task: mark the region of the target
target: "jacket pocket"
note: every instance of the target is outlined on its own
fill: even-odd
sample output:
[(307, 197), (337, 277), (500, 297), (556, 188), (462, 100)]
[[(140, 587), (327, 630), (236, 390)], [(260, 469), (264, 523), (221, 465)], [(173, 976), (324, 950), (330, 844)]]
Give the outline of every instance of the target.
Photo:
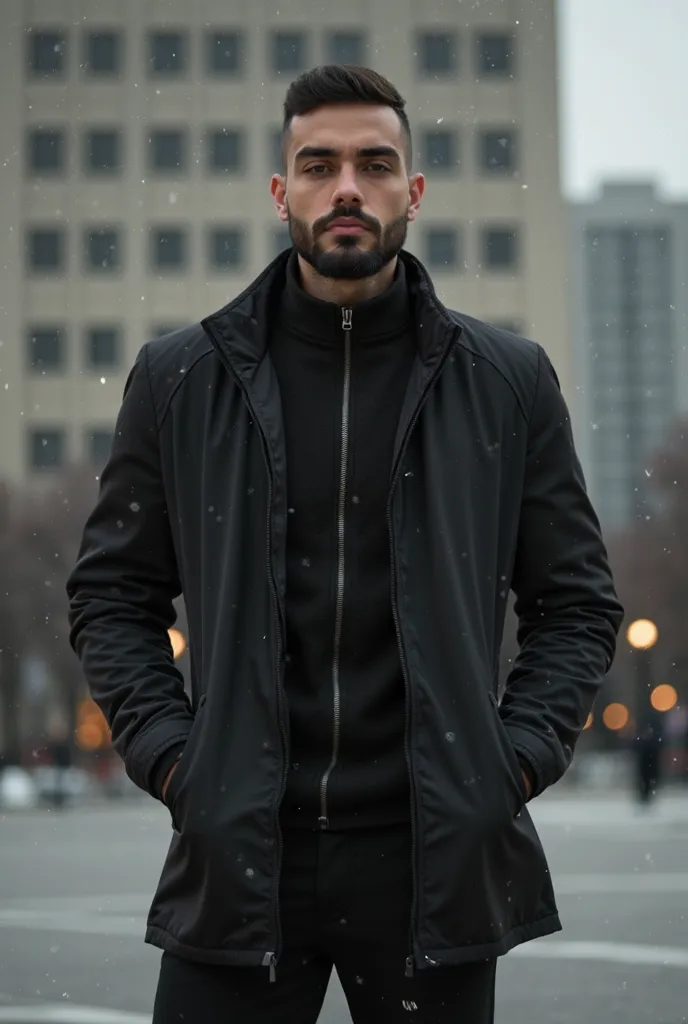
[(173, 830), (181, 833), (179, 798), (187, 783), (193, 759), (193, 754), (197, 745), (203, 711), (206, 701), (206, 695), (202, 694), (199, 700), (193, 724), (185, 745), (168, 785), (165, 802), (171, 815)]
[(499, 703), (494, 693), (489, 691), (490, 702), (496, 719), (497, 731), (511, 775), (513, 782), (517, 788), (517, 793), (519, 797), (519, 804), (516, 811), (517, 815), (527, 803), (528, 796), (519, 759), (509, 737), (508, 732), (502, 720), (499, 710)]

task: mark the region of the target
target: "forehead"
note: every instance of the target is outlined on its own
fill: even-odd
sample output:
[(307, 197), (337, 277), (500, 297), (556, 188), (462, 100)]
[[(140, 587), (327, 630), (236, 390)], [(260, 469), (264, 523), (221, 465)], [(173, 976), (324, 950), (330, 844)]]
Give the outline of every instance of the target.
[(291, 123), (287, 150), (290, 154), (305, 145), (331, 148), (342, 151), (360, 149), (382, 145), (395, 146), (403, 155), (404, 143), (402, 126), (398, 116), (391, 107), (368, 104), (334, 104), (322, 106), (307, 114), (294, 116)]

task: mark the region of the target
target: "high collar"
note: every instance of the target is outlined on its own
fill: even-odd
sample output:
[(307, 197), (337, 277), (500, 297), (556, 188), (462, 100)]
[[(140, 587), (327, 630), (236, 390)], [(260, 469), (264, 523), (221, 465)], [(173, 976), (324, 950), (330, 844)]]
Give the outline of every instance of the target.
[[(322, 344), (340, 345), (342, 339), (343, 307), (337, 303), (325, 301), (311, 295), (302, 288), (297, 253), (293, 250), (287, 263), (285, 284), (276, 320), (281, 327)], [(402, 261), (398, 259), (394, 280), (388, 289), (379, 295), (355, 304), (351, 308), (352, 335), (357, 342), (388, 338), (413, 328), (411, 306), (407, 285), (405, 269)]]
[[(203, 320), (202, 326), (211, 341), (240, 378), (250, 382), (258, 370), (268, 349), (271, 328), (280, 305), (286, 282), (286, 268), (293, 254), (290, 249), (277, 256), (245, 290), (223, 307)], [(450, 313), (437, 298), (431, 281), (423, 265), (411, 254), (402, 249), (398, 262), (403, 265), (411, 306), (419, 357), (428, 372), (442, 359), (452, 338), (461, 334), (460, 314)]]

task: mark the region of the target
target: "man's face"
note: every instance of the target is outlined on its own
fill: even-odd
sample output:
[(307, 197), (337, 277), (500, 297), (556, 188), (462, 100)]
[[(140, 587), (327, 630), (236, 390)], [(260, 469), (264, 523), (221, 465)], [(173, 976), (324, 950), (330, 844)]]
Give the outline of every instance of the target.
[(292, 241), (299, 255), (324, 277), (349, 280), (371, 277), (398, 255), (405, 242), (408, 223), (415, 218), (425, 185), (421, 175), (408, 176), (405, 158), (406, 139), (399, 118), (390, 107), (363, 104), (322, 106), (311, 113), (292, 119), (285, 155), (287, 176), (273, 175), (271, 190), (281, 219), (289, 224)]

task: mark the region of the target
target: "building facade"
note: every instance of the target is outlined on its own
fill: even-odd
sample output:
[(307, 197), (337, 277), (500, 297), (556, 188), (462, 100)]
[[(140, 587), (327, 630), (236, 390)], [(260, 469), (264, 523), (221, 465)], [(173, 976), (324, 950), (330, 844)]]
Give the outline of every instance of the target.
[(482, 4), (395, 1), (364, 0), (328, 7), (317, 0), (256, 1), (200, 0), (2, 0), (1, 130), (6, 157), (0, 171), (0, 262), (4, 282), (0, 316), (0, 478), (21, 481), (42, 476), (70, 462), (104, 462), (126, 374), (139, 348), (150, 337), (198, 319), (236, 294), (289, 241), (268, 196), (270, 174), (279, 170), (280, 111), (288, 82), (308, 66), (331, 61), (369, 64), (391, 78), (407, 100), (417, 165), (429, 179), (421, 215), (407, 246), (426, 262), (441, 298), (451, 306), (534, 337), (545, 345), (559, 371), (564, 391), (572, 398), (565, 211), (559, 184), (554, 0), (492, 0)]
[(573, 206), (573, 303), (574, 307), (578, 445), (596, 508), (606, 530), (623, 528), (650, 511), (646, 506), (647, 483), (653, 455), (674, 419), (688, 410), (688, 204), (664, 202), (651, 183), (607, 183), (595, 201)]

